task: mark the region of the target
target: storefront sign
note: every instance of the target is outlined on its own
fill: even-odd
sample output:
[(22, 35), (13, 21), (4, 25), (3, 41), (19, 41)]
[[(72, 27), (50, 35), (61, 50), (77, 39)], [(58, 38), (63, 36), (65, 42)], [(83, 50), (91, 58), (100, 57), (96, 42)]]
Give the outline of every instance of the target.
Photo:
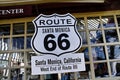
[(75, 54), (70, 53), (68, 54), (64, 54), (58, 57), (53, 55), (48, 55), (38, 56), (34, 56), (31, 58), (32, 68), (32, 75), (45, 74), (61, 73), (68, 72), (84, 71), (85, 70), (85, 66), (84, 55), (83, 53), (73, 53)]
[(43, 14), (39, 15), (34, 21), (33, 19), (33, 22), (35, 26), (35, 33), (32, 39), (31, 44), (34, 51), (38, 53), (46, 54), (50, 54), (54, 55), (59, 56), (65, 53), (68, 53), (77, 51), (81, 46), (82, 42), (81, 37), (77, 31), (76, 26), (76, 21), (74, 17), (70, 14), (60, 15), (56, 14), (50, 15), (44, 15)]
[[(41, 54), (45, 54), (41, 56), (33, 56), (31, 61), (32, 65), (32, 73), (33, 75), (40, 74), (60, 73), (65, 72), (83, 71), (85, 70), (84, 55), (83, 53), (75, 54), (76, 51), (81, 48), (82, 42), (81, 36), (79, 34), (76, 28), (76, 20), (72, 15), (68, 13), (69, 14), (61, 15), (57, 14), (49, 15), (45, 15), (41, 14), (36, 18), (33, 21), (33, 22), (35, 26), (35, 32), (32, 38), (31, 43), (32, 48), (36, 53)], [(52, 71), (51, 68), (56, 69)], [(60, 68), (61, 67), (60, 71), (58, 68)], [(68, 59), (68, 63), (67, 61)], [(76, 69), (75, 67), (76, 65)]]
[(0, 15), (4, 15), (13, 14), (19, 14), (24, 13), (24, 9), (23, 8), (19, 8), (17, 9), (12, 9), (4, 10), (0, 10)]
[(14, 18), (27, 16), (32, 15), (32, 6), (11, 6), (9, 7), (0, 7), (0, 18)]

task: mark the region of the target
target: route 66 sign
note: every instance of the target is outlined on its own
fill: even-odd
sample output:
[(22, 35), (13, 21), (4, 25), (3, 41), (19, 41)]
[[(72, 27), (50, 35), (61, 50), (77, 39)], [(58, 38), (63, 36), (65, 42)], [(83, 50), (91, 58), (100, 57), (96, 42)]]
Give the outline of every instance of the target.
[(78, 32), (76, 28), (76, 20), (72, 15), (68, 13), (69, 14), (61, 15), (57, 14), (47, 15), (40, 14), (38, 17), (33, 20), (33, 23), (35, 27), (35, 32), (32, 38), (31, 43), (32, 48), (35, 52), (43, 54), (50, 54), (58, 56), (62, 55), (62, 54), (74, 52), (78, 50), (81, 46), (82, 45), (82, 41), (81, 37)]

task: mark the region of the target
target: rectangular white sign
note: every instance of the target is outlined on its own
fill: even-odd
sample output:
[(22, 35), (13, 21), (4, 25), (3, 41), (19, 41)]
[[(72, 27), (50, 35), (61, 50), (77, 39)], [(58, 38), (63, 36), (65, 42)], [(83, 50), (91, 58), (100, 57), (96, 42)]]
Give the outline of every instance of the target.
[(47, 74), (60, 73), (69, 72), (84, 71), (85, 71), (85, 67), (84, 54), (82, 53), (66, 53), (68, 54), (64, 54), (58, 57), (59, 56), (51, 55), (35, 56), (33, 56), (31, 57), (32, 75)]

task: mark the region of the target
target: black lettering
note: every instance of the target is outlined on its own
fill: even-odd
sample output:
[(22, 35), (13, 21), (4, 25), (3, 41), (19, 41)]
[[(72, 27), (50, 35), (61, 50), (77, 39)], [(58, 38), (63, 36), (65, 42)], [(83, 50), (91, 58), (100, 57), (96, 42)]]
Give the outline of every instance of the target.
[(43, 27), (42, 32), (43, 33), (54, 33), (54, 29), (52, 28), (46, 28), (44, 29)]
[(59, 24), (60, 21), (57, 19), (58, 20), (54, 20), (54, 24)]
[(71, 19), (68, 19), (66, 20), (67, 24), (72, 24)]
[(63, 65), (62, 68), (64, 70), (68, 70), (72, 69), (72, 67), (67, 65)]
[(39, 24), (43, 26), (48, 25), (65, 25), (70, 24), (68, 25), (72, 24), (72, 20), (70, 19), (49, 19), (45, 20), (41, 20), (40, 19)]
[(35, 65), (46, 65), (46, 61), (44, 60), (41, 61), (35, 60)]
[(49, 25), (53, 24), (53, 21), (49, 19), (45, 22)]
[(49, 71), (49, 68), (41, 68), (41, 71)]
[(45, 25), (45, 20), (40, 20), (39, 24), (41, 25)]
[(70, 32), (70, 31), (69, 27), (65, 27), (67, 28), (55, 28), (55, 32)]
[(65, 19), (61, 19), (63, 25), (64, 23), (65, 25), (64, 21), (65, 23)]

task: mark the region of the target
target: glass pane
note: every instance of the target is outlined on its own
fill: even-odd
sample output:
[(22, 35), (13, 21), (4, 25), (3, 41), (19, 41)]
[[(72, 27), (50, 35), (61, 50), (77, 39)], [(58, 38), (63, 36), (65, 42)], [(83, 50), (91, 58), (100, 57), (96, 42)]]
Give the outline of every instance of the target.
[(114, 48), (113, 52), (114, 50), (114, 58), (116, 59), (120, 59), (120, 45), (115, 45)]
[(9, 66), (8, 62), (9, 64), (9, 53), (2, 53), (4, 54), (0, 54), (0, 67), (4, 68), (2, 67), (8, 67)]
[(113, 62), (110, 62), (111, 69), (113, 77), (114, 76), (120, 76), (120, 63), (117, 61)]
[(117, 21), (119, 28), (120, 26), (120, 15), (115, 16), (117, 17)]
[(27, 33), (34, 33), (34, 28), (35, 28), (32, 22), (28, 22), (27, 25)]
[(108, 51), (109, 55), (109, 58), (112, 59), (120, 59), (120, 45), (109, 45), (111, 46), (107, 46)]
[(19, 34), (24, 34), (24, 23), (16, 23), (14, 24), (13, 25), (13, 33), (14, 35)]
[(103, 16), (102, 19), (103, 27), (106, 28), (116, 27), (115, 23), (114, 18), (113, 16)]
[(30, 67), (31, 63), (31, 56), (36, 56), (37, 54), (35, 52), (31, 51), (29, 52), (27, 52), (27, 65), (29, 65)]
[(84, 53), (85, 61), (89, 61), (89, 59), (88, 48), (86, 47), (81, 47), (81, 49), (77, 52), (82, 53)]
[(105, 60), (106, 59), (104, 47), (102, 46), (95, 46), (97, 47), (92, 47), (92, 50), (93, 60), (97, 61), (95, 60)]
[(6, 35), (10, 35), (10, 24), (2, 24), (4, 25), (0, 25), (0, 36)]
[(96, 63), (94, 64), (95, 72), (95, 77), (98, 78), (105, 77), (109, 77), (108, 72), (108, 70), (107, 63)]
[(18, 66), (24, 66), (24, 53), (18, 52), (13, 52), (15, 53), (11, 53), (11, 66), (15, 67)]
[(66, 80), (64, 79), (69, 80), (70, 80), (70, 73), (62, 73), (61, 76), (61, 80)]
[(97, 55), (97, 60), (105, 60), (106, 58), (105, 52), (105, 48), (102, 46), (98, 46), (94, 48), (96, 49), (95, 50)]
[(6, 50), (10, 50), (10, 39), (8, 38), (0, 38), (0, 50), (5, 51)]
[(97, 30), (96, 33), (96, 43), (98, 44), (99, 43), (103, 43), (103, 39), (102, 32), (101, 30)]
[(88, 29), (97, 29), (100, 23), (98, 22), (100, 21), (99, 17), (88, 17), (87, 23), (88, 25)]
[(106, 42), (112, 43), (113, 42), (118, 42), (118, 38), (117, 31), (114, 29), (110, 30), (105, 30), (105, 36)]
[[(119, 35), (120, 33), (120, 28), (119, 30)], [(118, 37), (119, 37), (119, 36), (118, 35)], [(120, 42), (120, 41), (119, 40), (119, 42)]]
[[(71, 72), (70, 75), (70, 80), (75, 80), (75, 76), (74, 72)], [(61, 74), (61, 76), (62, 76), (62, 75)]]
[(27, 48), (31, 49), (31, 38), (33, 37), (29, 36), (27, 38), (27, 42), (25, 43), (27, 43), (26, 47), (27, 45)]
[(120, 76), (120, 63), (116, 63), (116, 76)]
[(27, 79), (25, 80), (40, 80), (40, 76), (38, 75), (31, 75), (31, 69), (27, 69), (26, 71)]
[(12, 38), (12, 49), (16, 49), (14, 50), (20, 49), (24, 49), (24, 37), (16, 37)]
[(95, 44), (97, 39), (96, 38), (96, 31), (90, 31), (89, 36), (89, 37), (91, 44)]
[(31, 59), (32, 53), (35, 53), (33, 52), (28, 52), (27, 55), (27, 65), (29, 65), (30, 67), (31, 63)]
[(15, 68), (11, 70), (11, 80), (24, 80), (24, 68)]
[(85, 29), (85, 23), (84, 18), (77, 18), (77, 27), (78, 31), (84, 29)]
[[(44, 76), (45, 80), (54, 80), (54, 79), (58, 80), (58, 74), (47, 74)], [(69, 78), (68, 80), (70, 80)], [(65, 75), (65, 77), (66, 77), (66, 76)]]
[(90, 65), (88, 64), (86, 64), (86, 71), (82, 71), (77, 73), (78, 80), (89, 79), (91, 79), (90, 70)]
[(87, 44), (87, 39), (86, 32), (82, 31), (81, 31), (79, 33), (82, 39), (82, 44)]
[(10, 80), (8, 79), (9, 69), (0, 69), (0, 80)]

